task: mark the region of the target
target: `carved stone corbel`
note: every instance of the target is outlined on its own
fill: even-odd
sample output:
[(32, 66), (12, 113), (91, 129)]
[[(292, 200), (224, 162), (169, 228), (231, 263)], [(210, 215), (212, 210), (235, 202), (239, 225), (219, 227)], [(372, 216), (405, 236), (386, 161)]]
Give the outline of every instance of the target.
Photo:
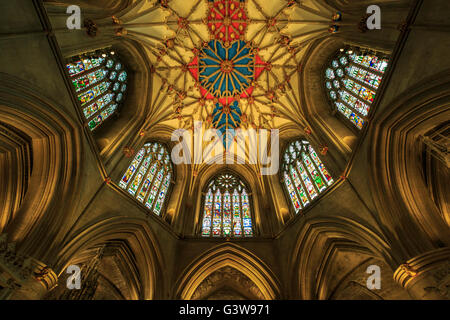
[(411, 259), (398, 267), (394, 274), (394, 279), (406, 289), (412, 297), (416, 299), (435, 300), (450, 300), (450, 248), (442, 248), (431, 251)]
[(0, 234), (0, 272), (6, 280), (8, 287), (12, 292), (9, 297), (11, 299), (39, 299), (49, 290), (54, 287), (57, 282), (57, 276), (50, 267), (35, 259), (21, 254), (17, 252), (15, 242), (7, 243), (7, 234)]

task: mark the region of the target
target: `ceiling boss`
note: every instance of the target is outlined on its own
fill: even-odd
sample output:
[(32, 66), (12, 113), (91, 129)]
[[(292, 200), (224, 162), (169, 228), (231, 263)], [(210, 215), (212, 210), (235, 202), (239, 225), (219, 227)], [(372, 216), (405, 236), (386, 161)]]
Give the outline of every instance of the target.
[(125, 36), (139, 41), (145, 46), (151, 65), (153, 79), (151, 104), (154, 114), (152, 118), (167, 122), (169, 126), (193, 130), (195, 121), (201, 121), (204, 127), (219, 129), (222, 134), (235, 129), (270, 129), (294, 122), (299, 123), (303, 121), (300, 91), (300, 75), (303, 71), (302, 59), (309, 46), (314, 40), (331, 35), (328, 30), (333, 21), (333, 13), (325, 8), (319, 8), (316, 1), (273, 0), (157, 0), (150, 0), (139, 4), (121, 18), (121, 27), (127, 30)]
[(239, 103), (240, 98), (249, 98), (254, 90), (255, 81), (266, 66), (257, 53), (257, 48), (251, 43), (245, 41), (245, 32), (250, 20), (246, 15), (245, 1), (221, 0), (208, 0), (208, 17), (202, 21), (208, 26), (210, 41), (204, 44), (192, 61), (190, 70), (192, 75), (200, 84), (200, 92), (203, 98), (214, 101), (214, 107), (212, 117), (212, 125), (224, 135), (228, 132), (229, 136), (224, 136), (224, 147), (230, 144), (225, 142), (233, 137), (234, 129), (240, 127), (243, 115)]

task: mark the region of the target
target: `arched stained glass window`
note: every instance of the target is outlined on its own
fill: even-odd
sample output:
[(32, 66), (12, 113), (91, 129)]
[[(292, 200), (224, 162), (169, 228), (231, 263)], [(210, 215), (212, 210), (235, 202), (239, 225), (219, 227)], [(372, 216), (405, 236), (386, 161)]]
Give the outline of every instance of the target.
[(128, 75), (123, 65), (119, 60), (117, 54), (113, 51), (110, 52), (102, 51), (100, 52), (95, 52), (72, 58), (72, 62), (67, 63), (66, 66), (88, 126), (91, 130), (95, 130), (107, 119), (118, 110), (119, 106), (124, 100), (127, 89), (127, 81)]
[(296, 213), (309, 204), (322, 192), (333, 183), (333, 179), (327, 170), (317, 154), (307, 140), (297, 140), (289, 144), (283, 156), (283, 161), (281, 175), (286, 189), (294, 209)]
[(203, 210), (202, 233), (202, 237), (247, 237), (253, 235), (250, 200), (249, 194), (244, 184), (237, 176), (230, 172), (226, 172), (217, 176), (209, 182), (203, 200)]
[(119, 186), (126, 190), (155, 214), (160, 215), (166, 199), (173, 176), (171, 159), (167, 150), (162, 144), (155, 142), (151, 142), (145, 144), (137, 153), (135, 157), (120, 181)]
[(325, 71), (325, 85), (329, 96), (337, 110), (345, 116), (354, 125), (359, 129), (363, 127), (376, 95), (377, 90), (381, 82), (388, 64), (388, 59), (371, 54), (353, 52), (352, 50), (339, 52)]

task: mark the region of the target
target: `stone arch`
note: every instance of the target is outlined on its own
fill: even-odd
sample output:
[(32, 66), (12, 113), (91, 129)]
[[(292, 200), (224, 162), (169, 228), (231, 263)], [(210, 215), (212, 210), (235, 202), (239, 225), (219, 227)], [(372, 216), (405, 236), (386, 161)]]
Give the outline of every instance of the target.
[[(268, 199), (264, 199), (263, 196), (265, 193), (265, 188), (262, 177), (257, 175), (252, 165), (246, 163), (241, 165), (234, 164), (226, 166), (226, 169), (231, 171), (238, 175), (248, 186), (248, 192), (251, 194), (254, 222), (254, 227), (258, 232), (261, 235), (270, 231), (269, 226), (271, 219), (267, 211), (262, 209), (267, 207)], [(196, 187), (192, 191), (192, 201), (195, 205), (193, 213), (193, 231), (195, 234), (201, 224), (202, 210), (202, 191), (207, 182), (211, 180), (216, 175), (225, 169), (219, 165), (215, 165), (201, 164), (198, 169), (195, 184), (192, 185)]]
[[(114, 30), (105, 26), (113, 26), (110, 17), (98, 25), (101, 30), (95, 37), (88, 36), (84, 30), (73, 30), (73, 32), (66, 32), (65, 19), (60, 19), (61, 13), (65, 14), (66, 6), (49, 4), (48, 12), (61, 50), (62, 60), (61, 68), (66, 69), (65, 63), (72, 57), (98, 50), (107, 49), (116, 52), (128, 72), (127, 89), (127, 96), (121, 108), (117, 114), (110, 117), (89, 139), (94, 148), (99, 155), (107, 171), (112, 170), (120, 160), (121, 150), (128, 145), (132, 145), (139, 137), (140, 130), (143, 129), (145, 121), (150, 111), (151, 92), (150, 88), (152, 81), (151, 65), (143, 45), (131, 39), (113, 37)], [(81, 119), (84, 116), (76, 98), (72, 98), (74, 106)], [(74, 90), (70, 87), (69, 92), (74, 96)], [(71, 82), (66, 75), (67, 83)]]
[(132, 299), (161, 299), (165, 297), (165, 288), (166, 280), (163, 273), (164, 258), (157, 240), (146, 219), (119, 217), (115, 217), (96, 222), (73, 234), (66, 242), (61, 250), (56, 263), (55, 268), (60, 275), (70, 264), (79, 261), (85, 261), (92, 257), (94, 250), (104, 245), (110, 250), (115, 247), (119, 259), (127, 263), (134, 265), (136, 269), (129, 269), (125, 274), (125, 279), (134, 284)]
[(420, 162), (423, 146), (420, 137), (428, 131), (441, 124), (450, 117), (449, 72), (444, 72), (418, 84), (397, 96), (391, 103), (390, 111), (377, 118), (374, 124), (374, 129), (369, 138), (369, 142), (373, 147), (370, 152), (369, 156), (371, 168), (370, 175), (372, 191), (374, 196), (374, 201), (380, 215), (381, 222), (387, 227), (389, 235), (399, 246), (399, 259), (404, 261), (421, 253), (438, 247), (449, 246), (450, 242), (448, 231), (448, 225), (443, 218), (428, 192), (422, 192), (426, 187), (421, 170), (422, 166)]
[(0, 181), (3, 181), (0, 185), (0, 233), (9, 223), (20, 208), (26, 194), (30, 177), (32, 172), (33, 156), (32, 141), (30, 137), (24, 133), (18, 128), (9, 125), (0, 121)]
[(127, 67), (129, 74), (127, 97), (123, 104), (119, 114), (111, 121), (100, 127), (93, 136), (99, 151), (100, 156), (105, 164), (106, 168), (113, 168), (120, 159), (122, 149), (124, 146), (131, 145), (139, 138), (140, 131), (145, 121), (146, 116), (149, 112), (150, 91), (148, 90), (151, 81), (150, 66), (143, 48), (139, 43), (125, 39), (112, 43), (110, 48), (119, 54), (122, 61)]
[(256, 285), (265, 299), (270, 300), (280, 298), (280, 294), (278, 282), (268, 267), (264, 263), (251, 253), (245, 249), (235, 244), (223, 244), (215, 247), (205, 253), (199, 257), (186, 268), (177, 282), (175, 292), (175, 298), (189, 300), (192, 296), (199, 285), (212, 273), (226, 266), (233, 268), (245, 275)]
[[(58, 226), (63, 225), (67, 215), (61, 215), (57, 207), (70, 207), (76, 198), (75, 191), (79, 182), (79, 173), (82, 169), (80, 164), (81, 144), (81, 133), (76, 123), (67, 116), (61, 113), (62, 107), (47, 98), (27, 82), (5, 74), (0, 74), (0, 92), (2, 97), (0, 101), (0, 115), (2, 122), (17, 128), (30, 137), (33, 150), (33, 171), (30, 177), (27, 193), (20, 208), (12, 217), (9, 224), (4, 231), (9, 234), (11, 240), (22, 243), (20, 249), (38, 259), (49, 256), (55, 245), (54, 240), (57, 234), (64, 231)], [(52, 235), (43, 240), (40, 235), (45, 234)], [(42, 239), (34, 242), (33, 239)]]
[(312, 134), (318, 141), (329, 146), (337, 151), (333, 156), (334, 160), (340, 169), (343, 171), (352, 152), (356, 146), (356, 142), (358, 137), (355, 131), (350, 129), (343, 121), (335, 116), (331, 105), (328, 100), (323, 78), (331, 55), (333, 55), (341, 48), (345, 46), (344, 40), (337, 38), (327, 38), (320, 41), (316, 41), (308, 50), (308, 54), (305, 55), (304, 66), (304, 71), (301, 75), (304, 84), (301, 88), (305, 109), (305, 116), (312, 128)]
[(388, 244), (378, 232), (354, 220), (336, 217), (338, 218), (315, 218), (305, 221), (303, 227), (299, 233), (288, 264), (289, 268), (288, 276), (294, 280), (289, 282), (289, 292), (292, 298), (305, 300), (316, 299), (323, 299), (327, 297), (325, 293), (323, 285), (328, 281), (326, 269), (336, 251), (342, 250), (364, 254), (370, 257), (375, 257), (384, 261), (390, 266), (393, 271), (396, 267), (396, 263), (391, 255), (391, 249)]

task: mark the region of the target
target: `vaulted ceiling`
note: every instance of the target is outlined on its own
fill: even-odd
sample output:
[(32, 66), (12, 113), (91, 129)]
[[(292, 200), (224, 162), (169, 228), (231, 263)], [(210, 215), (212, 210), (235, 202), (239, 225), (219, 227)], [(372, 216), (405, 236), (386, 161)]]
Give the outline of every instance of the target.
[(151, 107), (147, 120), (147, 128), (156, 123), (162, 123), (171, 127), (193, 130), (195, 121), (202, 121), (203, 129), (216, 128), (225, 133), (225, 129), (277, 128), (290, 123), (303, 124), (302, 107), (299, 93), (302, 58), (313, 40), (328, 36), (333, 13), (329, 8), (322, 7), (314, 1), (258, 0), (241, 1), (227, 0), (149, 0), (137, 3), (115, 21), (118, 25), (116, 35), (128, 37), (142, 43), (152, 64)]

